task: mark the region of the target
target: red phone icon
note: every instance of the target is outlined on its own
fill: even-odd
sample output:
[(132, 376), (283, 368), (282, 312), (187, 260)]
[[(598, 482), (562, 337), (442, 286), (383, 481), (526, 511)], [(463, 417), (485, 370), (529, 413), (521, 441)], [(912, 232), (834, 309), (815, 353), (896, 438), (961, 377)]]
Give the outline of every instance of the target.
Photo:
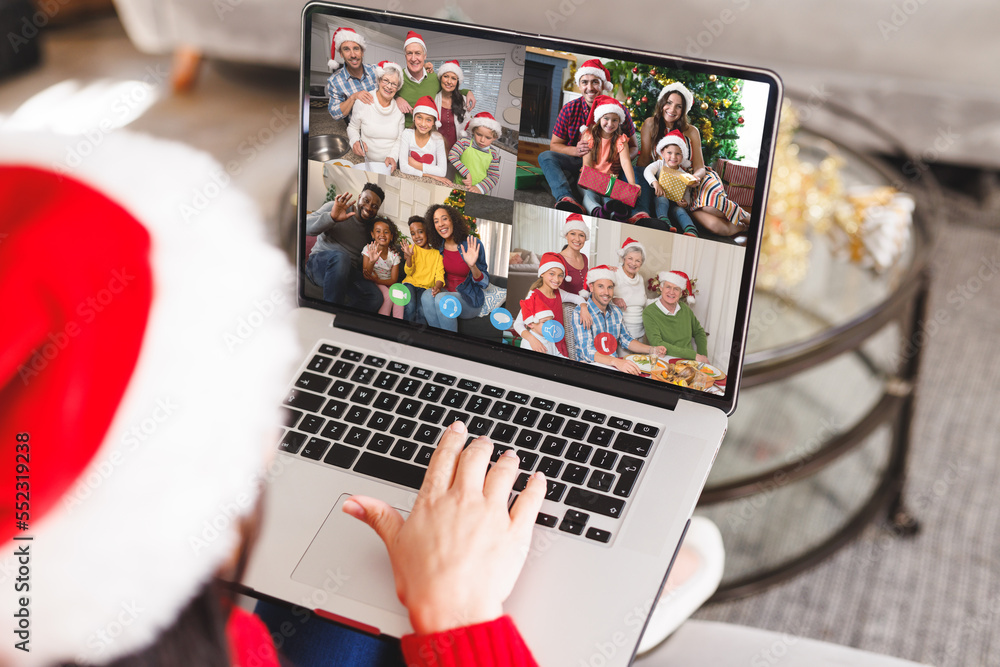
[(597, 335), (594, 340), (595, 349), (602, 354), (607, 355), (613, 355), (617, 348), (617, 341), (615, 337), (609, 333), (605, 332)]

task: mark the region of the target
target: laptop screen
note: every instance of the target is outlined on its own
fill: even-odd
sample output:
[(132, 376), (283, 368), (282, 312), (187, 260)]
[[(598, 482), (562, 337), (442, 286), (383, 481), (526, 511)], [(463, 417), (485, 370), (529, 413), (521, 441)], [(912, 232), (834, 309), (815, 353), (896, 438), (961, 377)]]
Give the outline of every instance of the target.
[(303, 48), (303, 164), (300, 191), (302, 297), (304, 302), (344, 313), (454, 349), (488, 349), (492, 359), (578, 377), (583, 370), (597, 385), (626, 387), (649, 398), (679, 392), (731, 406), (740, 368), (781, 84), (770, 73), (575, 44), (328, 5), (307, 6)]

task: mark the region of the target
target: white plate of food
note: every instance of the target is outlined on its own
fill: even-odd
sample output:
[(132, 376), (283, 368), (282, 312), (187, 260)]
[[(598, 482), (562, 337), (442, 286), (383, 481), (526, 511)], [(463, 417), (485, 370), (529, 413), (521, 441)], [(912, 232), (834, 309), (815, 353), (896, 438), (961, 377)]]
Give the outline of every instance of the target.
[[(633, 354), (626, 357), (626, 359), (635, 363), (642, 373), (651, 373), (653, 369), (650, 360), (649, 355), (641, 354)], [(668, 366), (667, 362), (661, 358), (657, 360), (657, 370), (665, 370)]]
[(724, 383), (726, 377), (725, 373), (710, 364), (681, 358), (674, 358), (669, 360), (672, 364), (689, 365), (714, 380), (716, 384)]

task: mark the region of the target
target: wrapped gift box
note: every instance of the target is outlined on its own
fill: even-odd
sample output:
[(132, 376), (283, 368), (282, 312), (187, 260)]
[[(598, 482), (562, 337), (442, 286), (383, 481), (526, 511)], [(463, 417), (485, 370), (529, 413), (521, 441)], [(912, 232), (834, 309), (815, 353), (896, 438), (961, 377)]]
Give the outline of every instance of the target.
[(714, 169), (724, 183), (734, 185), (754, 187), (757, 175), (757, 168), (752, 166), (737, 163), (719, 157), (715, 164)]
[(736, 185), (725, 183), (724, 188), (730, 199), (749, 212), (752, 208), (754, 193), (754, 189), (751, 187)]
[(624, 203), (631, 207), (635, 206), (640, 190), (639, 185), (633, 185), (612, 175), (603, 173), (590, 167), (583, 166), (578, 183), (579, 186)]
[(518, 161), (516, 165), (515, 184), (515, 189), (527, 189), (544, 186), (545, 182), (543, 171), (538, 167), (533, 165), (529, 162), (523, 161)]

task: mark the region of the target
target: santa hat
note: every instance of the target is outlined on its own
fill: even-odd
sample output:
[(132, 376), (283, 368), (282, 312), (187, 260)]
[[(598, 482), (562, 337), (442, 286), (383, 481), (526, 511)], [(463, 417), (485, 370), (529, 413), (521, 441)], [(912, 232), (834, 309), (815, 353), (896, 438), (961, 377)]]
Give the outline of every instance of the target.
[(658, 101), (662, 99), (670, 93), (675, 91), (680, 93), (684, 99), (685, 103), (685, 113), (690, 112), (694, 101), (693, 93), (682, 83), (678, 82), (674, 82), (663, 87), (658, 96)]
[(589, 127), (604, 116), (610, 113), (617, 115), (620, 121), (624, 123), (626, 117), (626, 113), (620, 102), (613, 98), (605, 95), (599, 95), (595, 99), (584, 125), (581, 125), (580, 130), (582, 132), (586, 131)]
[(656, 155), (659, 156), (664, 148), (670, 145), (675, 145), (679, 146), (682, 152), (682, 158), (681, 166), (685, 168), (690, 167), (690, 152), (684, 136), (680, 131), (675, 129), (667, 133), (656, 145)]
[(376, 78), (380, 79), (389, 71), (394, 71), (398, 74), (400, 85), (404, 81), (403, 76), (403, 68), (395, 62), (386, 60), (379, 62), (376, 66)]
[(435, 126), (439, 128), (442, 126), (438, 119), (439, 115), (437, 107), (433, 99), (429, 96), (422, 96), (417, 102), (412, 110), (412, 114), (421, 113), (433, 116), (436, 121)]
[(571, 213), (566, 218), (562, 229), (561, 236), (565, 238), (569, 232), (574, 230), (583, 232), (589, 241), (590, 230), (582, 215), (577, 213)]
[(358, 44), (363, 50), (366, 49), (366, 42), (364, 37), (352, 29), (341, 27), (335, 31), (333, 40), (331, 46), (331, 57), (328, 62), (328, 66), (331, 71), (337, 70), (341, 65), (338, 59), (341, 57), (340, 53), (340, 49), (343, 43), (348, 42), (353, 42)]
[(645, 250), (643, 245), (638, 241), (630, 237), (628, 237), (623, 243), (621, 247), (617, 252), (618, 256), (622, 258), (632, 250), (639, 250), (645, 258)]
[(416, 43), (421, 45), (425, 53), (427, 52), (427, 48), (422, 36), (417, 33), (413, 31), (409, 31), (406, 36), (404, 42), (404, 49), (411, 44)]
[(461, 88), (464, 80), (464, 75), (458, 60), (446, 61), (437, 71), (439, 80), (445, 73), (451, 73), (457, 76), (458, 80), (458, 88)]
[(693, 287), (687, 274), (679, 271), (665, 271), (658, 272), (657, 277), (661, 283), (666, 282), (674, 285), (685, 291), (687, 295), (686, 302), (692, 306), (695, 302)]
[(610, 81), (610, 71), (597, 59), (592, 59), (584, 62), (577, 70), (575, 76), (575, 81), (578, 87), (580, 87), (580, 81), (583, 75), (592, 75), (596, 76), (603, 81), (603, 88), (605, 92), (611, 92), (613, 85)]
[(562, 257), (559, 253), (551, 252), (547, 252), (543, 254), (537, 274), (540, 277), (547, 271), (554, 268), (558, 268), (565, 273), (565, 265)]
[(524, 324), (529, 325), (546, 318), (555, 318), (554, 312), (540, 300), (533, 298), (537, 291), (533, 290), (527, 296), (527, 298), (520, 301), (520, 314)]
[(606, 265), (600, 265), (592, 268), (588, 271), (587, 278), (587, 284), (592, 288), (593, 284), (598, 280), (607, 279), (612, 281), (612, 283), (616, 283), (616, 273), (614, 269)]
[[(16, 547), (28, 547), (34, 576), (30, 581), (31, 652), (15, 649), (15, 639), (0, 643), (0, 663), (24, 665), (108, 662), (150, 645), (199, 591), (239, 545), (238, 522), (254, 508), (263, 469), (277, 448), (280, 396), (297, 346), (286, 316), (293, 299), (287, 288), (290, 270), (281, 253), (267, 242), (262, 215), (246, 196), (218, 181), (227, 172), (208, 155), (177, 144), (118, 130), (105, 136), (82, 162), (67, 163), (80, 137), (0, 132), (0, 322), (0, 421), (6, 477), (13, 480), (16, 445), (30, 451), (31, 513), (27, 527), (15, 532), (14, 493), (4, 494), (1, 568), (17, 572)], [(14, 619), (21, 594), (0, 595), (0, 615)], [(78, 233), (52, 234), (67, 227), (67, 210)], [(141, 171), (130, 158), (146, 155)]]
[(476, 127), (481, 126), (485, 127), (491, 130), (499, 137), (502, 131), (500, 123), (488, 112), (481, 112), (473, 117), (466, 123), (466, 127), (462, 134), (463, 138), (473, 131)]

